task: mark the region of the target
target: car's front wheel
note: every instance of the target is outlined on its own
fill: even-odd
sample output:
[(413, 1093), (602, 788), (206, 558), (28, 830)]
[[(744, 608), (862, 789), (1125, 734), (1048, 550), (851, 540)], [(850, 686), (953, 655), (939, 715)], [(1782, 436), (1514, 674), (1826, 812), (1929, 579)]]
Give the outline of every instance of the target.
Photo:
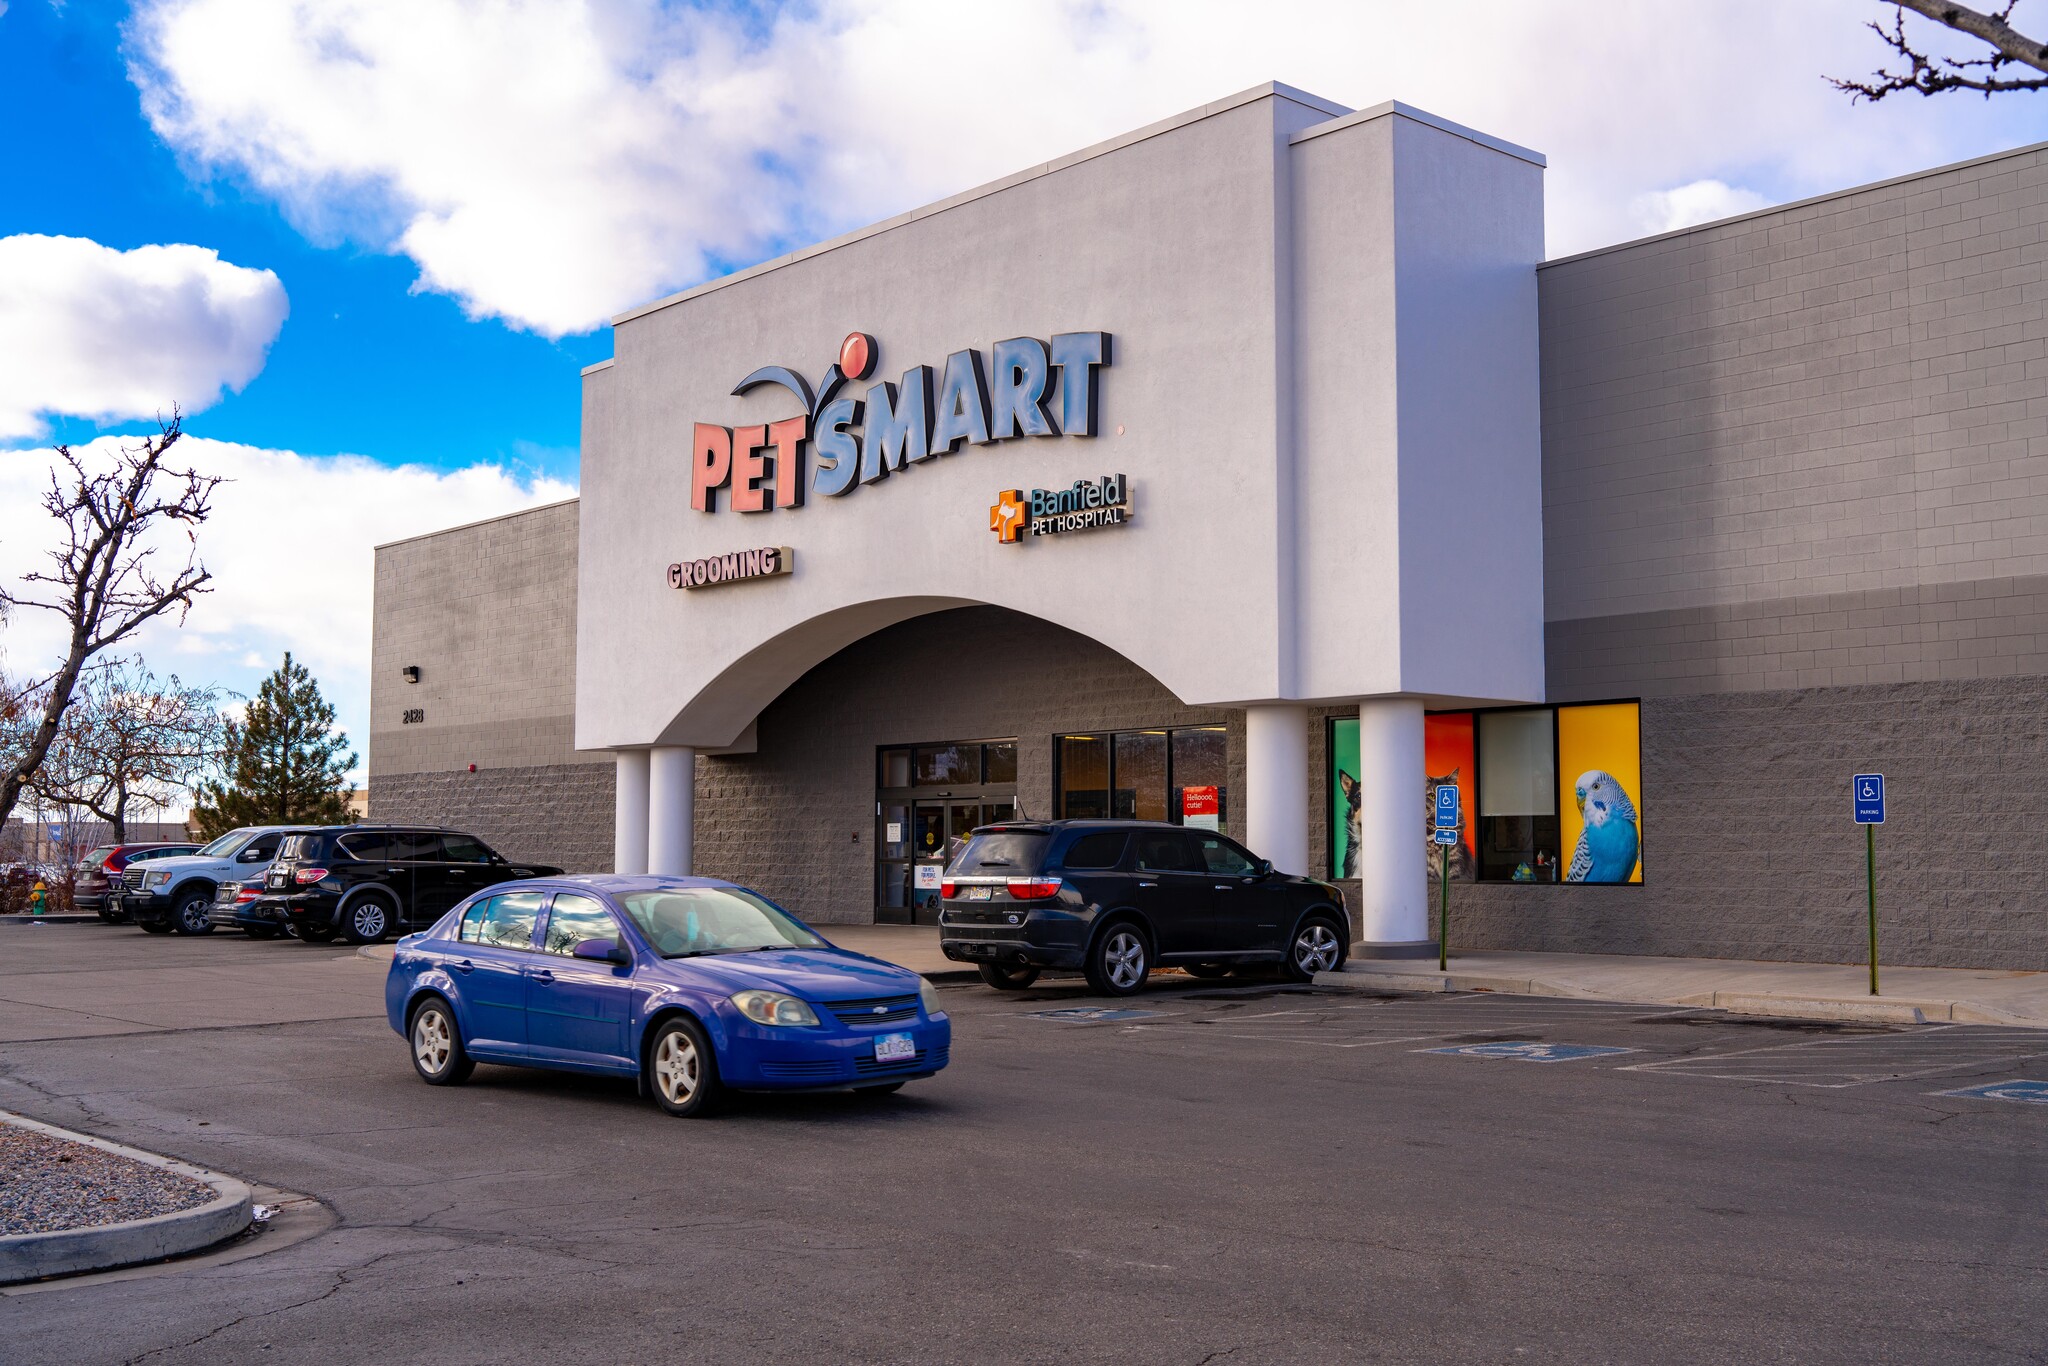
[(1098, 939), (1088, 956), (1084, 972), (1090, 985), (1099, 994), (1125, 996), (1134, 994), (1144, 987), (1150, 966), (1149, 946), (1141, 930), (1131, 922), (1120, 922), (1110, 926)]
[(136, 919), (134, 923), (145, 933), (155, 935), (164, 935), (172, 932), (172, 925), (170, 920), (148, 919)]
[(214, 897), (209, 891), (199, 890), (183, 895), (174, 905), (171, 918), (173, 929), (182, 934), (193, 935), (210, 933), (214, 928), (210, 913)]
[(102, 907), (97, 912), (98, 918), (105, 923), (118, 923), (121, 917), (109, 909)]
[(1303, 922), (1297, 929), (1290, 945), (1285, 963), (1285, 974), (1293, 981), (1310, 981), (1317, 973), (1336, 971), (1341, 967), (1345, 956), (1343, 941), (1333, 921), (1317, 916)]
[(408, 1035), (413, 1064), (420, 1077), (430, 1085), (456, 1085), (468, 1079), (476, 1066), (463, 1046), (452, 1010), (443, 1000), (435, 996), (416, 1008)]
[(670, 1115), (682, 1117), (702, 1117), (716, 1111), (723, 1090), (718, 1078), (716, 1060), (704, 1031), (692, 1020), (678, 1016), (665, 1021), (658, 1029), (647, 1053), (647, 1081), (657, 1103)]
[(365, 945), (381, 941), (388, 934), (392, 920), (391, 909), (381, 897), (372, 895), (360, 898), (348, 910), (344, 918), (342, 933), (350, 944)]
[(1030, 965), (1008, 965), (992, 963), (978, 964), (978, 972), (984, 983), (991, 987), (1004, 990), (1020, 990), (1030, 987), (1039, 977), (1041, 969)]

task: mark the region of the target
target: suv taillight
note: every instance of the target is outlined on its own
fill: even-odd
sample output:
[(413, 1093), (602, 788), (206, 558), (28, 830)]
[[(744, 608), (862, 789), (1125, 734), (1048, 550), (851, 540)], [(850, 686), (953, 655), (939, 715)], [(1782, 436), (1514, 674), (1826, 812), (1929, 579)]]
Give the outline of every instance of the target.
[(101, 864), (101, 871), (110, 874), (118, 874), (124, 865), (117, 856), (110, 856)]
[(300, 885), (306, 885), (318, 882), (327, 876), (329, 870), (318, 867), (313, 868), (299, 868), (294, 874), (294, 881)]
[(1012, 878), (1007, 881), (1007, 890), (1013, 900), (1032, 901), (1049, 899), (1057, 895), (1063, 883), (1057, 878)]
[(957, 897), (959, 884), (952, 880), (943, 880), (941, 884), (942, 899), (951, 900)]

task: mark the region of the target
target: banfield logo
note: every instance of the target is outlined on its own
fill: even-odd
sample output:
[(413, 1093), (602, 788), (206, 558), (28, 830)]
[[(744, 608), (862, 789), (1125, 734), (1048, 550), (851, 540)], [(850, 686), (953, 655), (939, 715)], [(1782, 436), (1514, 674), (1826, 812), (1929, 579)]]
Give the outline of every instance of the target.
[(968, 349), (949, 354), (940, 372), (925, 364), (903, 371), (899, 382), (876, 382), (858, 399), (840, 391), (873, 372), (878, 354), (873, 336), (849, 333), (814, 395), (808, 380), (785, 366), (763, 366), (739, 381), (734, 396), (768, 384), (781, 385), (802, 405), (802, 412), (777, 422), (733, 428), (700, 422), (693, 425), (690, 505), (699, 512), (716, 513), (721, 489), (735, 512), (801, 508), (809, 491), (836, 498), (967, 445), (984, 445), (1025, 437), (1094, 436), (1099, 371), (1111, 364), (1111, 335), (1103, 331), (1054, 334), (1048, 342), (1025, 336), (995, 342), (986, 359), (980, 350)]
[(1023, 490), (1004, 490), (990, 510), (990, 529), (996, 532), (1000, 543), (1012, 544), (1020, 541), (1026, 529), (1025, 513), (1027, 505)]

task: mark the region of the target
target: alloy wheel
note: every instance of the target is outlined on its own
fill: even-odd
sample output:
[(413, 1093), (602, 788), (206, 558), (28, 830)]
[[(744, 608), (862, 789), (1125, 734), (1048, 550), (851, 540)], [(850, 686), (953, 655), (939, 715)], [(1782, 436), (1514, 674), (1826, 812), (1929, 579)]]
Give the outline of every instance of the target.
[(423, 1071), (438, 1076), (447, 1066), (453, 1050), (452, 1034), (446, 1017), (438, 1008), (429, 1007), (420, 1011), (414, 1023), (413, 1036), (415, 1055)]
[(1145, 951), (1142, 939), (1130, 929), (1118, 929), (1113, 931), (1104, 951), (1104, 959), (1110, 981), (1120, 990), (1127, 990), (1136, 985), (1145, 975)]
[(352, 913), (352, 926), (357, 936), (366, 941), (374, 941), (382, 937), (386, 929), (386, 913), (381, 903), (373, 900), (361, 903)]
[(696, 1093), (700, 1079), (700, 1060), (694, 1042), (680, 1030), (664, 1035), (657, 1046), (654, 1059), (654, 1076), (665, 1098), (671, 1105), (682, 1105)]
[(1336, 934), (1326, 923), (1314, 922), (1304, 928), (1295, 941), (1294, 956), (1296, 967), (1305, 975), (1335, 970), (1341, 946)]

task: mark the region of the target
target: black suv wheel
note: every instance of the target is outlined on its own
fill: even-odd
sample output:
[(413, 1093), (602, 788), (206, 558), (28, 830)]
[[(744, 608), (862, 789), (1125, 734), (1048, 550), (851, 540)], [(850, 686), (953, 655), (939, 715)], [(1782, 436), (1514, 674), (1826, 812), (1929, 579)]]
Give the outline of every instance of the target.
[(1289, 947), (1285, 965), (1285, 976), (1297, 981), (1311, 981), (1316, 973), (1336, 971), (1341, 967), (1345, 956), (1343, 941), (1334, 922), (1321, 915), (1315, 915), (1303, 921), (1297, 929)]
[(1131, 996), (1144, 988), (1150, 967), (1150, 946), (1141, 928), (1132, 921), (1119, 921), (1106, 928), (1089, 951), (1085, 967), (1085, 975), (1091, 987), (1100, 995)]
[(363, 945), (379, 942), (388, 934), (394, 917), (392, 908), (383, 897), (373, 894), (361, 896), (348, 907), (343, 916), (342, 934), (350, 944)]

